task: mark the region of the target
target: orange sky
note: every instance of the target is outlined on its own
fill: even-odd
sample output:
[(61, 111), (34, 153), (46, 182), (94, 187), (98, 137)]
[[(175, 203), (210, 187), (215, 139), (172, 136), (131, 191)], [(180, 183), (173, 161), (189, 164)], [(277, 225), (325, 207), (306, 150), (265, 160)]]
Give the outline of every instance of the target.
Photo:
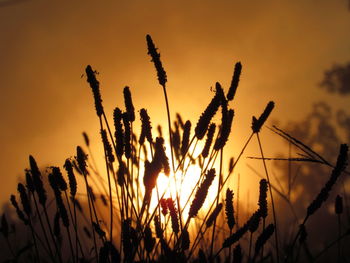
[[(243, 65), (241, 81), (233, 106), (236, 112), (230, 146), (234, 154), (234, 145), (241, 144), (250, 131), (251, 115), (259, 115), (269, 100), (277, 102), (272, 118), (281, 120), (296, 119), (310, 111), (312, 102), (322, 99), (330, 99), (325, 92), (317, 87), (322, 78), (322, 73), (334, 63), (343, 63), (350, 60), (350, 14), (345, 0), (245, 1), (236, 0), (158, 1), (153, 0), (141, 1), (105, 1), (97, 6), (96, 1), (46, 1), (34, 0), (8, 1), (0, 0), (0, 62), (1, 82), (0, 111), (1, 179), (0, 204), (16, 191), (17, 178), (23, 175), (23, 169), (28, 167), (28, 154), (34, 155), (40, 165), (62, 165), (65, 158), (74, 155), (76, 145), (83, 144), (81, 132), (86, 130), (95, 141), (99, 140), (98, 125), (90, 89), (85, 78), (81, 78), (86, 65), (90, 64), (100, 72), (101, 90), (106, 111), (110, 114), (115, 106), (123, 107), (122, 89), (126, 85), (130, 86), (136, 108), (147, 107), (154, 127), (166, 116), (162, 91), (157, 82), (154, 68), (147, 55), (145, 35), (151, 34), (161, 53), (163, 64), (168, 75), (168, 94), (173, 114), (179, 112), (195, 124), (199, 115), (211, 98), (210, 88), (217, 80), (227, 89), (232, 77), (233, 66), (236, 61), (241, 61)], [(337, 99), (336, 104), (347, 105), (348, 99)]]

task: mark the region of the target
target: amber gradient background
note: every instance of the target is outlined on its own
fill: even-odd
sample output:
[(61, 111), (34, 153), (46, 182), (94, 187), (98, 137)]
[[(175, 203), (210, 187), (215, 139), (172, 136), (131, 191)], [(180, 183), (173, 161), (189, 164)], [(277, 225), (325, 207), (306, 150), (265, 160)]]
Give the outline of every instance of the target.
[[(0, 203), (5, 202), (11, 193), (16, 192), (16, 184), (28, 165), (28, 154), (34, 155), (41, 166), (62, 165), (65, 158), (74, 155), (76, 145), (84, 143), (80, 132), (87, 131), (94, 143), (99, 141), (98, 123), (93, 106), (92, 96), (83, 73), (88, 63), (98, 70), (104, 104), (109, 116), (116, 105), (123, 107), (122, 89), (126, 85), (130, 86), (136, 108), (147, 107), (154, 126), (162, 122), (166, 116), (162, 91), (157, 82), (154, 69), (147, 54), (145, 35), (151, 34), (161, 53), (161, 57), (168, 76), (168, 92), (172, 114), (179, 112), (194, 123), (212, 96), (210, 89), (218, 80), (227, 89), (232, 77), (234, 62), (242, 61), (243, 71), (237, 96), (232, 106), (237, 110), (227, 155), (234, 155), (250, 132), (251, 115), (259, 115), (269, 100), (277, 102), (273, 117), (283, 123), (290, 119), (296, 120), (309, 111), (314, 101), (325, 100), (336, 106), (347, 107), (349, 98), (331, 97), (318, 87), (324, 71), (335, 63), (343, 63), (350, 60), (350, 14), (346, 0), (269, 0), (261, 1), (219, 0), (163, 1), (159, 0), (107, 1), (44, 1), (36, 0), (8, 1), (1, 0), (0, 5), (0, 127), (0, 180), (1, 184)], [(280, 145), (266, 135), (268, 152), (281, 151)]]

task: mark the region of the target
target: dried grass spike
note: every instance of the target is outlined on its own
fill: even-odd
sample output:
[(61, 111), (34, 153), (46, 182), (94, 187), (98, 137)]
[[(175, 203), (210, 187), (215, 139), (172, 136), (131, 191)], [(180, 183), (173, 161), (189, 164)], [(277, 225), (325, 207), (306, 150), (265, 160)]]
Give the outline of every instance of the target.
[(182, 138), (181, 151), (181, 155), (183, 156), (187, 153), (187, 149), (189, 145), (190, 136), (191, 126), (191, 122), (188, 120), (187, 120), (184, 126), (184, 130)]
[(163, 167), (165, 175), (169, 176), (170, 172), (170, 168), (169, 161), (168, 157), (166, 156), (164, 144), (164, 139), (160, 137), (158, 137), (156, 138), (155, 147), (154, 159), (152, 162), (154, 166), (154, 167), (158, 173), (160, 172)]
[(253, 115), (252, 124), (252, 129), (254, 133), (258, 133), (265, 122), (269, 116), (273, 109), (275, 104), (274, 103), (273, 101), (270, 101), (267, 105), (265, 109), (261, 115), (260, 115), (259, 119), (256, 119)]
[(260, 221), (261, 216), (259, 208), (257, 211), (255, 211), (251, 217), (248, 222), (249, 230), (252, 234), (253, 233), (258, 229)]
[(187, 229), (183, 229), (181, 236), (181, 247), (183, 251), (185, 251), (189, 249), (190, 245), (190, 237), (189, 233)]
[(115, 156), (114, 158), (112, 147), (108, 139), (107, 133), (105, 129), (103, 129), (102, 131), (101, 129), (101, 134), (102, 140), (104, 147), (105, 152), (108, 160), (111, 164), (112, 163), (115, 161)]
[(225, 211), (228, 227), (232, 230), (235, 224), (234, 212), (233, 197), (233, 191), (228, 188), (226, 191), (225, 207)]
[(210, 169), (207, 173), (204, 180), (198, 188), (193, 201), (192, 201), (189, 212), (189, 216), (190, 218), (195, 217), (202, 206), (204, 202), (208, 192), (208, 190), (211, 184), (214, 179), (215, 175), (215, 169)]
[(162, 213), (165, 217), (168, 212), (168, 208), (166, 199), (162, 198), (159, 200), (160, 204), (160, 205), (162, 209)]
[(87, 169), (87, 163), (86, 165), (87, 156), (83, 150), (80, 146), (77, 146), (77, 154), (76, 159), (78, 163), (78, 167), (81, 172), (85, 175), (87, 175), (88, 174)]
[(211, 227), (219, 214), (221, 211), (223, 206), (222, 203), (219, 203), (215, 208), (208, 218), (206, 222), (206, 224), (207, 228)]
[(326, 201), (333, 186), (336, 182), (338, 178), (345, 169), (347, 165), (347, 161), (348, 147), (345, 143), (340, 146), (340, 151), (338, 157), (336, 165), (333, 170), (331, 174), (330, 178), (325, 185), (321, 190), (316, 199), (312, 201), (312, 202), (307, 209), (307, 217), (311, 216), (313, 214), (321, 207), (322, 203)]
[(123, 220), (122, 225), (122, 237), (123, 251), (126, 259), (127, 259), (128, 262), (129, 260), (133, 250), (133, 248), (131, 240), (131, 220), (129, 219), (125, 219), (127, 220)]
[(117, 181), (119, 185), (119, 186), (123, 186), (125, 182), (125, 178), (127, 174), (128, 171), (126, 165), (124, 161), (122, 161), (119, 163), (119, 167), (117, 173)]
[(86, 68), (87, 82), (89, 83), (93, 93), (95, 103), (96, 113), (100, 118), (104, 111), (103, 109), (101, 96), (99, 87), (99, 83), (97, 80), (95, 74), (96, 74), (95, 70), (94, 72), (89, 64)]
[(13, 195), (11, 195), (10, 199), (11, 203), (14, 207), (16, 210), (17, 215), (20, 220), (26, 225), (28, 225), (29, 221), (28, 220), (25, 216), (23, 212), (20, 209), (16, 200), (16, 197)]
[(135, 112), (132, 100), (131, 91), (130, 93), (130, 88), (127, 86), (125, 86), (123, 92), (124, 96), (124, 100), (126, 111), (128, 115), (130, 122), (134, 122), (135, 120)]
[(153, 249), (156, 242), (155, 238), (153, 237), (152, 236), (152, 231), (150, 227), (148, 226), (146, 226), (144, 232), (144, 242), (145, 248), (148, 253), (151, 253)]
[(26, 186), (29, 192), (34, 193), (35, 189), (31, 174), (30, 173), (29, 171), (26, 171), (26, 175), (25, 173), (26, 179)]
[(270, 237), (271, 237), (274, 232), (275, 228), (273, 224), (269, 224), (263, 231), (259, 236), (257, 239), (255, 246), (255, 253), (254, 258), (257, 256), (260, 250), (265, 244)]
[(70, 193), (72, 197), (75, 197), (77, 190), (77, 183), (76, 178), (74, 174), (72, 164), (70, 160), (68, 159), (66, 159), (64, 166), (64, 167), (66, 170), (68, 177), (69, 184), (70, 188)]
[(125, 111), (122, 115), (124, 126), (125, 127), (124, 138), (125, 156), (125, 157), (129, 159), (131, 156), (131, 129), (129, 117), (127, 113)]
[(169, 209), (170, 213), (171, 220), (172, 224), (172, 229), (174, 233), (178, 234), (179, 230), (179, 221), (178, 217), (177, 210), (175, 207), (174, 201), (170, 198), (168, 198), (167, 201), (167, 205)]
[(67, 184), (61, 172), (59, 167), (50, 167), (52, 168), (52, 172), (55, 177), (55, 179), (60, 190), (62, 191), (66, 191), (67, 189)]
[(124, 151), (124, 133), (122, 123), (122, 112), (117, 106), (114, 110), (113, 115), (115, 130), (116, 149), (116, 154), (121, 157), (123, 155)]
[(163, 237), (163, 228), (162, 230), (158, 215), (155, 215), (154, 220), (155, 229), (157, 238), (162, 239)]
[(239, 62), (238, 61), (235, 65), (234, 71), (231, 83), (229, 90), (227, 94), (227, 98), (229, 101), (233, 100), (234, 97), (238, 86), (241, 73), (242, 67), (241, 63)]
[(33, 156), (32, 157), (30, 154), (29, 159), (31, 170), (29, 171), (31, 171), (34, 187), (38, 195), (39, 199), (39, 203), (43, 206), (45, 206), (47, 199), (46, 191), (45, 191), (41, 177), (41, 173)]
[(224, 96), (223, 91), (220, 84), (217, 81), (216, 86), (216, 91), (215, 95), (205, 110), (201, 115), (199, 119), (195, 128), (195, 134), (197, 138), (201, 140), (205, 135), (211, 121), (211, 120), (215, 114), (219, 107)]
[(20, 192), (20, 197), (24, 212), (26, 213), (29, 218), (31, 214), (31, 207), (26, 190), (23, 184), (22, 183), (18, 183), (18, 189), (17, 187), (19, 194)]
[[(139, 139), (139, 144), (142, 145), (143, 145), (145, 138), (146, 138), (148, 142), (152, 144), (153, 143), (152, 132), (152, 127), (150, 122), (150, 118), (148, 114), (146, 108), (145, 110), (144, 108), (140, 110), (140, 116), (142, 124), (141, 125), (141, 133)], [(158, 127), (160, 127), (159, 125)]]
[(159, 83), (164, 87), (165, 87), (167, 80), (166, 72), (165, 71), (163, 67), (160, 59), (160, 55), (157, 51), (157, 48), (156, 48), (150, 35), (147, 35), (146, 37), (148, 49), (148, 53), (151, 57), (156, 69)]
[(215, 132), (216, 126), (213, 122), (212, 124), (210, 124), (208, 131), (206, 140), (205, 145), (201, 154), (204, 157), (202, 158), (206, 158), (208, 156), (209, 152), (213, 139), (214, 134)]
[(230, 175), (233, 171), (234, 167), (234, 159), (232, 156), (229, 161), (229, 167), (228, 172)]
[(226, 112), (228, 113), (223, 113), (224, 117), (223, 115), (221, 130), (220, 135), (216, 141), (214, 147), (214, 149), (218, 151), (219, 150), (223, 148), (228, 140), (231, 130), (234, 114), (234, 113), (233, 109), (231, 109)]
[(84, 141), (87, 147), (89, 147), (90, 143), (89, 137), (88, 136), (86, 132), (84, 132), (82, 133), (84, 140)]
[(224, 240), (222, 247), (224, 248), (229, 247), (240, 240), (243, 236), (248, 230), (248, 224), (246, 224), (240, 228), (234, 233), (229, 237)]
[(259, 200), (258, 202), (261, 215), (262, 218), (266, 218), (268, 213), (267, 200), (268, 183), (267, 180), (263, 179), (261, 180), (260, 181), (259, 196)]

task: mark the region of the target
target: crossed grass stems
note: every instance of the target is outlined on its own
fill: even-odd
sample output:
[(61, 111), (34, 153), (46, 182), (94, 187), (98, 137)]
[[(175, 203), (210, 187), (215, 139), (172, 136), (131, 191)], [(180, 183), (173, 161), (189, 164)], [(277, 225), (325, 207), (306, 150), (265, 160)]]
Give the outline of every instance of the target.
[[(236, 63), (230, 87), (226, 95), (217, 81), (214, 96), (200, 117), (191, 138), (191, 121), (184, 122), (178, 113), (172, 127), (170, 109), (166, 87), (167, 77), (158, 52), (151, 37), (147, 35), (148, 52), (156, 69), (158, 80), (163, 89), (167, 113), (170, 154), (170, 162), (166, 154), (162, 129), (158, 125), (158, 137), (153, 138), (151, 122), (146, 109), (140, 109), (141, 132), (138, 138), (134, 132), (135, 111), (129, 87), (124, 87), (125, 112), (116, 107), (113, 113), (114, 134), (103, 109), (99, 85), (95, 72), (90, 65), (86, 67), (87, 81), (92, 89), (96, 111), (99, 121), (105, 160), (107, 183), (97, 170), (91, 150), (88, 136), (83, 133), (89, 157), (79, 145), (75, 157), (66, 159), (64, 166), (69, 181), (69, 198), (67, 184), (59, 167), (52, 166), (47, 169), (48, 180), (54, 195), (56, 210), (53, 222), (51, 222), (48, 208), (54, 205), (48, 199), (41, 173), (34, 158), (30, 156), (30, 169), (26, 170), (26, 185), (18, 183), (18, 190), (23, 209), (18, 205), (15, 195), (11, 195), (11, 201), (21, 221), (30, 228), (33, 244), (27, 247), (31, 252), (34, 261), (39, 262), (48, 256), (52, 262), (64, 262), (66, 257), (71, 262), (83, 262), (89, 260), (95, 262), (123, 262), (146, 261), (185, 262), (189, 261), (212, 262), (224, 253), (225, 260), (236, 262), (251, 262), (269, 260), (293, 262), (298, 260), (301, 245), (305, 240), (307, 220), (316, 212), (327, 199), (330, 191), (347, 165), (347, 145), (341, 145), (337, 163), (334, 166), (310, 148), (277, 127), (272, 127), (273, 131), (303, 152), (300, 158), (289, 158), (284, 160), (294, 161), (317, 162), (334, 168), (330, 178), (314, 201), (308, 207), (305, 218), (297, 231), (289, 249), (283, 256), (279, 248), (278, 227), (272, 190), (276, 189), (270, 182), (266, 161), (272, 158), (265, 158), (259, 132), (275, 106), (270, 101), (259, 118), (252, 117), (252, 131), (237, 157), (230, 159), (228, 173), (223, 170), (224, 149), (230, 134), (234, 113), (229, 104), (234, 98), (239, 82), (242, 66), (240, 62)], [(234, 191), (226, 185), (233, 173), (235, 167), (254, 136), (257, 140), (266, 178), (260, 181), (258, 208), (243, 225), (239, 224), (238, 199), (234, 209)], [(181, 205), (181, 184), (191, 165), (198, 165), (201, 170), (199, 178), (186, 201), (185, 205)], [(76, 172), (84, 178), (88, 208), (87, 216), (80, 203), (77, 194)], [(165, 199), (166, 190), (157, 188), (157, 178), (162, 171), (169, 179), (169, 183), (174, 184), (177, 191), (170, 197)], [(9, 240), (9, 231), (6, 216), (2, 215), (1, 231), (15, 260), (21, 256), (15, 252)], [(214, 180), (218, 180), (216, 196), (210, 203), (209, 209), (203, 212), (202, 207), (208, 195), (208, 191)], [(98, 188), (103, 205), (109, 208), (109, 225), (105, 220), (96, 202), (97, 198), (92, 186)], [(349, 234), (349, 230), (343, 233), (339, 232), (339, 238), (319, 253), (319, 257), (330, 247), (337, 243), (340, 249), (340, 241)], [(65, 227), (69, 252), (62, 253), (63, 236), (61, 230), (61, 224)], [(267, 225), (268, 209), (268, 191), (272, 209), (272, 223)], [(221, 123), (217, 125), (211, 121), (221, 108)], [(247, 234), (249, 241), (245, 257), (241, 245)], [(195, 153), (199, 143), (206, 136), (205, 144), (199, 155)], [(152, 198), (157, 198), (156, 207), (150, 207)], [(87, 226), (82, 227), (80, 217), (83, 217)], [(33, 224), (39, 219), (40, 231)], [(298, 238), (300, 244), (296, 254), (295, 249)], [(237, 199), (240, 191), (237, 186)], [(263, 226), (259, 230), (260, 220)], [(255, 243), (253, 252), (254, 233)], [(197, 214), (204, 214), (202, 218)], [(83, 232), (87, 237), (83, 238)]]

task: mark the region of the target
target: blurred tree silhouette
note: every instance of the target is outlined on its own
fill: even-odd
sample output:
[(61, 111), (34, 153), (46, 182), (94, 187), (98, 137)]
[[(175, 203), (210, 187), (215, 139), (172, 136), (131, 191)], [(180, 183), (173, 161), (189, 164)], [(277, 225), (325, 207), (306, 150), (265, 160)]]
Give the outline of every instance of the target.
[[(350, 96), (350, 62), (344, 65), (335, 65), (324, 72), (323, 79), (320, 84), (320, 88), (325, 89), (331, 98), (326, 102), (324, 101), (315, 103), (310, 113), (300, 120), (289, 122), (281, 129), (311, 148), (325, 159), (335, 165), (340, 143), (350, 143), (350, 116), (346, 109), (336, 109), (337, 105), (333, 102), (332, 96)], [(280, 209), (279, 216), (287, 226), (291, 226), (290, 230), (295, 228), (305, 216), (306, 208), (319, 192), (329, 177), (331, 171), (330, 167), (316, 163), (307, 162), (275, 161), (275, 165), (278, 169), (279, 175), (275, 186), (283, 196), (280, 200)], [(307, 226), (307, 230), (309, 233), (309, 243), (313, 246), (306, 250), (309, 257), (315, 256), (320, 251), (332, 240), (336, 240), (338, 231), (336, 217), (334, 210), (334, 201), (337, 194), (343, 197), (345, 210), (341, 222), (343, 232), (349, 228), (350, 217), (349, 210), (348, 190), (350, 183), (349, 176), (344, 174), (334, 188), (323, 209), (318, 211), (318, 216), (310, 221)], [(289, 143), (289, 154), (280, 157), (285, 158), (298, 157), (302, 157), (303, 152)], [(350, 239), (345, 239), (343, 243), (344, 247), (349, 244)], [(349, 252), (343, 250), (343, 257), (349, 257)], [(290, 203), (290, 207), (282, 205), (285, 200)], [(290, 240), (284, 240), (285, 245), (290, 244)], [(330, 252), (336, 253), (335, 247)]]

